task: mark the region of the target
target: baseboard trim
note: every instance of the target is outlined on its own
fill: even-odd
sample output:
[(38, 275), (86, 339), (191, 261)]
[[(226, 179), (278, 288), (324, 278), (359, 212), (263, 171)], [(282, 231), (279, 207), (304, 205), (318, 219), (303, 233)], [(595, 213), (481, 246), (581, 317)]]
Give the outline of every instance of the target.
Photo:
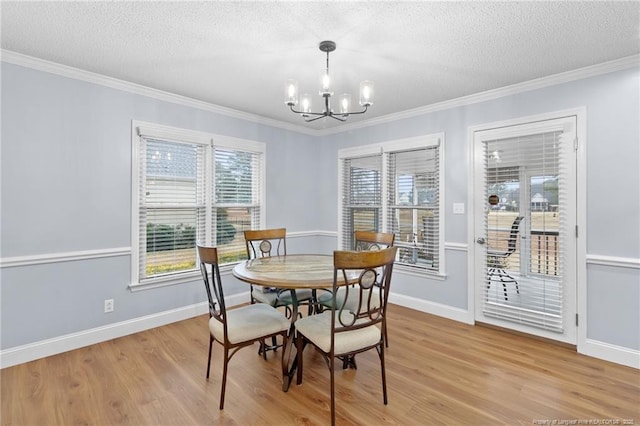
[(474, 324), (474, 320), (472, 315), (469, 311), (417, 298), (394, 293), (389, 293), (389, 302), (405, 307), (449, 319), (468, 324)]
[(627, 348), (591, 339), (586, 339), (586, 342), (582, 345), (578, 344), (578, 352), (584, 355), (631, 367), (636, 369), (640, 369), (640, 351)]
[[(61, 336), (0, 351), (0, 369), (24, 363), (117, 338), (180, 321), (208, 313), (208, 303), (202, 302), (196, 304), (153, 314)], [(231, 296), (227, 301), (228, 306), (233, 306), (247, 302), (249, 298), (248, 292)]]

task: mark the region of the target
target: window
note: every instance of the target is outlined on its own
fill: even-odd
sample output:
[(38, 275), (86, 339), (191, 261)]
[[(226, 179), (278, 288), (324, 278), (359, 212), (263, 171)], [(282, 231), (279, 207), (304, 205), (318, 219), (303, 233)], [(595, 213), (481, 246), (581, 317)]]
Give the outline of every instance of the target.
[(340, 164), (341, 200), (340, 212), (340, 248), (353, 249), (353, 234), (356, 229), (395, 233), (395, 245), (399, 246), (397, 264), (415, 270), (441, 274), (443, 270), (443, 223), (441, 219), (443, 201), (442, 134), (343, 150), (339, 152)]
[(263, 222), (264, 147), (262, 143), (223, 137), (151, 124), (134, 122), (133, 149), (133, 160), (132, 237), (132, 286), (174, 283), (199, 274), (196, 258), (196, 241), (217, 246), (221, 264), (233, 263), (246, 258), (242, 230), (259, 228)]
[(353, 248), (355, 244), (354, 237), (354, 230), (376, 230), (381, 229), (382, 217), (382, 154), (373, 155), (356, 158), (346, 158), (341, 161), (344, 175), (343, 185), (342, 234), (345, 238), (342, 247), (348, 249)]

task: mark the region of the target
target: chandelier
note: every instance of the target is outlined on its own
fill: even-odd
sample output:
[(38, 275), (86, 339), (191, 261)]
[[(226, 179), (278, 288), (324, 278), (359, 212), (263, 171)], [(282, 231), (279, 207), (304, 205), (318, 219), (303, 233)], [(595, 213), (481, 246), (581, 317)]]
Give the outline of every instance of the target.
[[(285, 88), (285, 104), (289, 106), (292, 112), (299, 114), (303, 117), (306, 122), (311, 122), (325, 117), (329, 117), (341, 121), (345, 121), (349, 115), (362, 114), (366, 112), (368, 108), (372, 103), (374, 83), (371, 81), (362, 81), (360, 84), (360, 94), (359, 105), (365, 108), (361, 111), (351, 111), (351, 95), (347, 94), (340, 95), (339, 100), (339, 112), (334, 112), (330, 106), (330, 98), (333, 94), (329, 72), (329, 53), (336, 49), (336, 43), (332, 41), (322, 41), (319, 45), (319, 50), (326, 53), (326, 71), (322, 73), (321, 78), (319, 94), (324, 98), (324, 112), (312, 112), (311, 96), (307, 94), (302, 94), (298, 100), (298, 84), (296, 80), (288, 79)], [(293, 108), (300, 103), (300, 111)]]

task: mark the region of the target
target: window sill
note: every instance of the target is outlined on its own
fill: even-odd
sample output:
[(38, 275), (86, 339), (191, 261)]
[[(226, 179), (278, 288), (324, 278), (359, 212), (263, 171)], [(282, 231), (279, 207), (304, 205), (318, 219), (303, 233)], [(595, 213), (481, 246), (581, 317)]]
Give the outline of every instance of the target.
[[(135, 292), (152, 289), (175, 285), (178, 285), (202, 280), (201, 274), (199, 270), (179, 274), (160, 277), (149, 279), (142, 282), (137, 282), (129, 284), (129, 289), (131, 292)], [(236, 263), (231, 264), (220, 265), (220, 275), (229, 275)]]
[(192, 282), (201, 279), (200, 271), (191, 271), (179, 274), (149, 279), (139, 282), (134, 282), (129, 285), (129, 290), (133, 292), (169, 286)]

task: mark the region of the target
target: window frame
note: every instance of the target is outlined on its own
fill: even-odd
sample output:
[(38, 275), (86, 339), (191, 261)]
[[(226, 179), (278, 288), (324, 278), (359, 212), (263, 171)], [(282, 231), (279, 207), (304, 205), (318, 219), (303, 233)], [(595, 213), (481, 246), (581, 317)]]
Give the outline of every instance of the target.
[[(129, 287), (133, 290), (145, 289), (190, 282), (200, 277), (200, 272), (198, 268), (162, 275), (145, 278), (140, 277), (141, 252), (140, 247), (140, 205), (141, 175), (146, 172), (141, 171), (141, 141), (145, 138), (177, 143), (200, 145), (204, 147), (204, 176), (205, 228), (203, 232), (196, 231), (196, 241), (199, 235), (205, 235), (203, 244), (211, 245), (214, 233), (213, 210), (225, 206), (216, 203), (214, 199), (215, 165), (215, 148), (247, 152), (259, 155), (260, 169), (257, 176), (252, 177), (257, 180), (257, 186), (259, 194), (256, 201), (258, 206), (257, 223), (252, 223), (252, 228), (261, 228), (265, 222), (266, 154), (265, 143), (237, 138), (135, 120), (132, 120), (131, 133), (132, 145), (131, 238), (131, 281)], [(231, 262), (220, 267), (222, 271), (230, 270), (236, 262)]]
[[(348, 224), (344, 223), (347, 194), (345, 194), (345, 179), (344, 160), (381, 155), (382, 215), (379, 232), (391, 232), (392, 226), (389, 219), (389, 212), (391, 206), (389, 192), (391, 188), (389, 181), (389, 154), (436, 147), (436, 152), (438, 164), (438, 237), (437, 241), (438, 263), (437, 269), (427, 269), (427, 267), (396, 263), (396, 269), (421, 276), (444, 277), (446, 268), (444, 235), (445, 223), (445, 203), (444, 182), (445, 174), (444, 141), (444, 132), (408, 138), (342, 149), (338, 151), (338, 246), (342, 249), (353, 249), (345, 246), (349, 243), (346, 234)], [(396, 238), (396, 245), (402, 245), (401, 241)]]

